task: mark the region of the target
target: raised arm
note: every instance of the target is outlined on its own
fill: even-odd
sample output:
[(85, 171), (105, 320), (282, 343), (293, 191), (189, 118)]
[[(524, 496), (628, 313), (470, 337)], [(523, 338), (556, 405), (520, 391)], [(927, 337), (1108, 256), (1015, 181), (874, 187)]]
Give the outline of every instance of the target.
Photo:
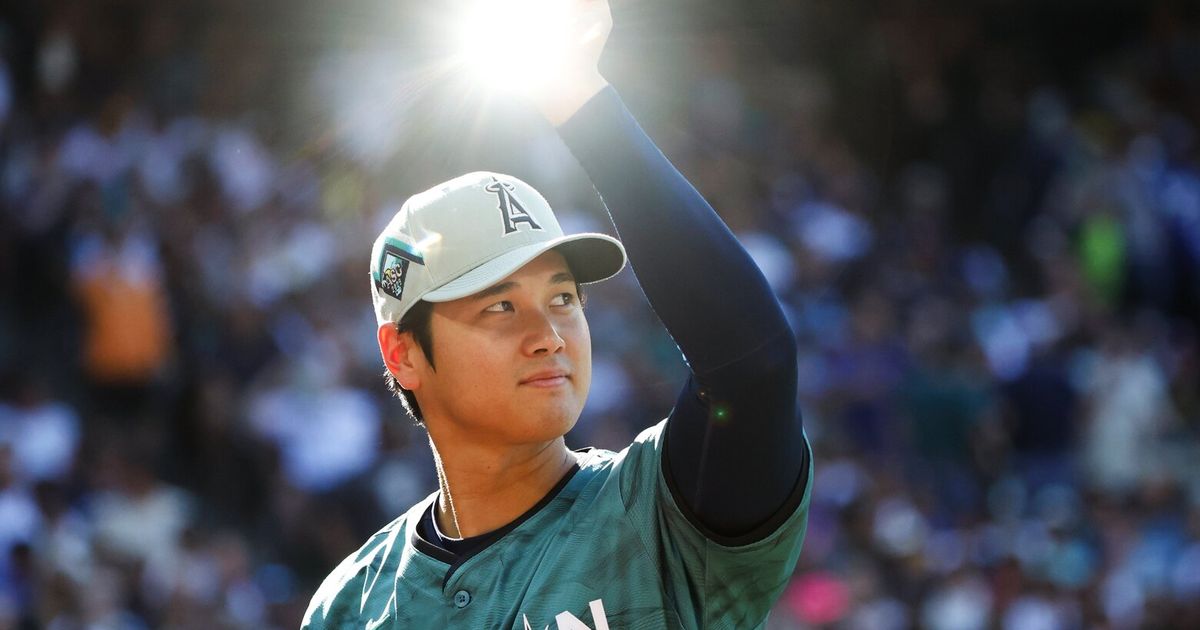
[[(583, 167), (607, 206), (647, 299), (684, 354), (692, 374), (667, 422), (665, 473), (674, 494), (701, 528), (720, 543), (739, 544), (765, 537), (799, 502), (808, 466), (799, 416), (796, 409), (796, 347), (794, 338), (776, 298), (753, 261), (709, 205), (650, 140), (595, 68), (604, 41), (582, 40), (572, 71), (552, 93), (539, 95), (537, 102)], [(611, 23), (603, 0), (577, 0), (599, 24), (580, 24), (580, 32), (606, 37)]]

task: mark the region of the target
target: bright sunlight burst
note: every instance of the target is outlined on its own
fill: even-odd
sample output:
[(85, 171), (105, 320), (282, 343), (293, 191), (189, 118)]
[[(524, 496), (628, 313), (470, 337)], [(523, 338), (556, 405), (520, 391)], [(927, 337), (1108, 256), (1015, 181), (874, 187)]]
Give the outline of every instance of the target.
[(564, 60), (569, 42), (571, 26), (566, 3), (561, 0), (485, 0), (471, 3), (458, 17), (455, 28), (459, 59), (478, 84), (493, 90), (518, 91), (538, 89), (556, 74)]

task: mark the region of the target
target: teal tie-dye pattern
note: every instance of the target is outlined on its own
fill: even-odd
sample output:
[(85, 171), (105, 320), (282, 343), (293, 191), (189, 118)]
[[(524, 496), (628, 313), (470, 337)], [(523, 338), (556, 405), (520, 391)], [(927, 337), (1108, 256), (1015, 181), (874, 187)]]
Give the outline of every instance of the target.
[(549, 629), (570, 630), (690, 628), (741, 629), (762, 627), (771, 607), (786, 585), (797, 562), (806, 528), (812, 481), (812, 457), (799, 505), (780, 527), (759, 541), (731, 548), (710, 540), (690, 523), (669, 492), (661, 467), (664, 421), (644, 431), (622, 452), (591, 450), (567, 485), (533, 516), (446, 575), (452, 566), (413, 547), (412, 532), (435, 493), (384, 528), (334, 570), (314, 596), (304, 620), (305, 629), (392, 628)]

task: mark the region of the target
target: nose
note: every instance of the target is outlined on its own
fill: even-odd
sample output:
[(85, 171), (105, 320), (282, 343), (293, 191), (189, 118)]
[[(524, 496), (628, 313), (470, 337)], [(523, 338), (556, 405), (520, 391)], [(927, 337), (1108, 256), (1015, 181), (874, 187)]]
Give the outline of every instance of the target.
[(530, 355), (552, 355), (562, 350), (565, 346), (565, 341), (552, 320), (546, 312), (534, 312), (529, 315), (530, 322), (525, 345), (525, 352)]

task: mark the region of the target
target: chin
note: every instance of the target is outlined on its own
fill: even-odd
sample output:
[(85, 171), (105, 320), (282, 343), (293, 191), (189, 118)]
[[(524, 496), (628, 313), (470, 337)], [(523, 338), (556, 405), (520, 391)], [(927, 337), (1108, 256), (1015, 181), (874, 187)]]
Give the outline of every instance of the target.
[(529, 441), (548, 441), (561, 437), (571, 430), (577, 422), (581, 412), (580, 408), (573, 406), (569, 409), (546, 410), (535, 419), (527, 415), (523, 424)]

